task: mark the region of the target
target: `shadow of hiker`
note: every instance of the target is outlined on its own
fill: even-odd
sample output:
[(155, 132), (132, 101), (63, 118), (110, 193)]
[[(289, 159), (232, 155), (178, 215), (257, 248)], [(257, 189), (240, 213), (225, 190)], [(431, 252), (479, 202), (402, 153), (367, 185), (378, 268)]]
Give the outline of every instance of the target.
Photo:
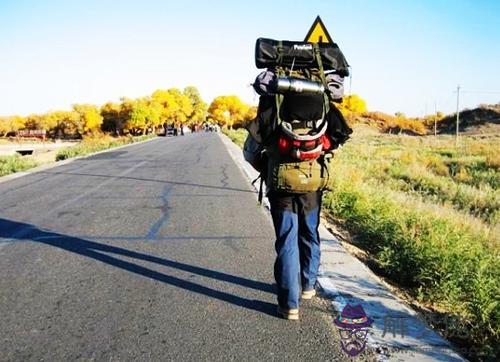
[(12, 240), (30, 240), (55, 247), (93, 259), (144, 277), (162, 282), (183, 289), (213, 298), (245, 308), (267, 314), (272, 316), (276, 316), (274, 304), (256, 300), (252, 300), (214, 289), (176, 277), (167, 275), (103, 253), (109, 253), (155, 263), (231, 283), (254, 289), (272, 293), (274, 292), (272, 285), (232, 275), (149, 255), (114, 246), (107, 245), (75, 237), (42, 230), (33, 225), (0, 218), (0, 237)]
[(201, 184), (185, 182), (164, 180), (144, 178), (128, 176), (118, 176), (102, 174), (83, 173), (73, 172), (67, 172), (45, 171), (40, 171), (39, 174), (56, 175), (83, 176), (91, 177), (108, 178), (112, 178), (128, 180), (150, 182), (163, 184), (167, 184), (185, 186), (197, 188), (202, 188), (219, 190), (240, 192), (247, 193), (256, 193), (256, 191), (252, 189), (244, 189), (232, 187), (224, 186), (220, 186)]

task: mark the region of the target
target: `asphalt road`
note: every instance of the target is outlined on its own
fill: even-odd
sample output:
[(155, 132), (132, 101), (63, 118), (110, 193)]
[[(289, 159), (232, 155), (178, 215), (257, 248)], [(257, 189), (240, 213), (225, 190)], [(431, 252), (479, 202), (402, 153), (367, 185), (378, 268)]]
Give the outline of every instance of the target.
[(203, 133), (173, 138), (164, 138), (97, 155), (0, 184), (0, 360), (36, 360), (57, 361), (80, 360), (295, 360), (336, 360), (347, 359), (341, 350), (331, 311), (326, 302), (319, 299), (302, 303), (300, 322), (286, 321), (276, 317), (272, 267), (274, 259), (274, 232), (268, 216), (258, 207), (252, 189), (230, 157), (218, 135)]

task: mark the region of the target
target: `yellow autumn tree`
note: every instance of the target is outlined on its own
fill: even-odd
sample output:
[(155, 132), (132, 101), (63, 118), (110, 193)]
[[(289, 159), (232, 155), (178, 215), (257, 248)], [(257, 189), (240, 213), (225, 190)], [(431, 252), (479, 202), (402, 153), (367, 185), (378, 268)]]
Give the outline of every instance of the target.
[(124, 129), (128, 129), (126, 125), (128, 121), (129, 122), (135, 101), (132, 99), (125, 97), (121, 97), (121, 102), (119, 106), (119, 113), (122, 118), (123, 125)]
[(24, 118), (20, 116), (11, 116), (7, 117), (0, 117), (0, 136), (6, 136), (8, 133), (15, 132), (25, 127), (25, 118)]
[(41, 120), (42, 120), (41, 124), (43, 129), (48, 130), (49, 130), (53, 129), (57, 127), (59, 117), (60, 117), (57, 111), (52, 111), (54, 112), (49, 112), (42, 115), (41, 116)]
[(74, 111), (54, 111), (43, 114), (41, 117), (42, 119), (42, 128), (48, 131), (55, 137), (63, 137), (68, 134), (72, 134), (77, 133), (77, 129), (79, 122), (80, 115)]
[(121, 135), (125, 127), (125, 123), (129, 114), (122, 112), (122, 105), (117, 103), (108, 102), (102, 106), (100, 110), (101, 115), (103, 118), (103, 122), (101, 128), (104, 132), (111, 132), (116, 135)]
[(75, 104), (72, 109), (77, 113), (76, 126), (76, 130), (78, 135), (93, 133), (100, 131), (101, 126), (103, 118), (100, 113), (98, 108), (94, 105), (88, 104)]
[(161, 118), (162, 122), (171, 123), (185, 123), (193, 111), (193, 107), (189, 98), (176, 88), (172, 88), (167, 90), (158, 90), (153, 93), (151, 98), (153, 102), (159, 104), (162, 108)]
[(212, 119), (220, 125), (227, 126), (231, 128), (235, 125), (239, 125), (245, 120), (245, 116), (249, 110), (249, 106), (241, 101), (237, 96), (231, 95), (229, 96), (219, 96), (214, 99), (211, 104), (208, 110), (209, 115), (211, 119)]
[(25, 119), (24, 124), (24, 128), (30, 130), (44, 129), (44, 121), (42, 115), (36, 114), (29, 114)]
[(246, 122), (251, 121), (255, 119), (257, 115), (257, 106), (250, 106), (245, 114), (244, 118), (244, 122)]
[(8, 132), (11, 132), (9, 123), (8, 118), (9, 117), (0, 117), (0, 137), (6, 136)]
[(348, 95), (344, 97), (342, 103), (336, 105), (339, 110), (345, 115), (352, 114), (359, 114), (367, 112), (367, 108), (366, 103), (361, 97), (355, 94), (351, 94), (353, 95)]

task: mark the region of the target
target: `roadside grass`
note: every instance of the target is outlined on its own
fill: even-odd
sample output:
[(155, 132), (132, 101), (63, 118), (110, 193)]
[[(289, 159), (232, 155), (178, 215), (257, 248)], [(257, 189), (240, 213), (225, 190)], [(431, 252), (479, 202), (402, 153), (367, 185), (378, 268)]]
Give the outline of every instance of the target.
[(137, 142), (156, 137), (156, 135), (146, 135), (135, 137), (130, 136), (118, 137), (118, 138), (107, 135), (102, 136), (90, 137), (84, 139), (80, 144), (60, 150), (56, 156), (56, 161), (59, 161), (79, 156), (82, 156), (107, 149)]
[(408, 193), (421, 198), (427, 202), (448, 205), (478, 218), (492, 225), (498, 224), (500, 204), (500, 169), (494, 162), (496, 144), (500, 139), (463, 139), (459, 147), (455, 148), (453, 140), (448, 137), (437, 138), (429, 137), (395, 136), (384, 135), (361, 137), (355, 135), (353, 140), (346, 145), (338, 155), (341, 159), (364, 170), (363, 175), (364, 180), (377, 179), (387, 188)]
[[(335, 190), (324, 194), (323, 211), (340, 221), (353, 235), (353, 243), (365, 250), (376, 260), (378, 270), (405, 290), (414, 298), (441, 315), (453, 317), (454, 323), (446, 325), (446, 337), (463, 346), (473, 346), (478, 352), (470, 358), (481, 359), (481, 355), (498, 355), (500, 331), (500, 240), (499, 211), (500, 207), (498, 138), (462, 137), (456, 148), (453, 138), (445, 136), (433, 137), (400, 136), (359, 132), (355, 130), (352, 139), (336, 152)], [(246, 130), (224, 131), (236, 143), (242, 146), (246, 134)]]
[(459, 316), (458, 323), (446, 326), (448, 337), (462, 336), (466, 338), (450, 338), (459, 343), (477, 346), (490, 355), (499, 337), (500, 309), (498, 303), (500, 276), (498, 237), (494, 228), (472, 217), (450, 207), (430, 203), (406, 193), (388, 189), (379, 181), (364, 181), (358, 169), (339, 162), (334, 191), (325, 194), (323, 208), (336, 218), (341, 220), (354, 236), (354, 244), (369, 252), (377, 261), (378, 267), (384, 275), (406, 289), (417, 300), (438, 311), (444, 311), (447, 315)]
[[(62, 149), (56, 153), (56, 161), (64, 160), (72, 157), (81, 156), (107, 149), (123, 145), (137, 142), (156, 137), (156, 135), (147, 135), (134, 137), (130, 136), (126, 136), (117, 138), (106, 135), (99, 135), (97, 136), (85, 138), (80, 144)], [(24, 171), (40, 165), (40, 162), (38, 162), (31, 156), (10, 155), (8, 156), (0, 156), (0, 176), (3, 176), (17, 172)]]
[(246, 129), (242, 128), (236, 129), (228, 129), (227, 127), (223, 127), (225, 128), (222, 128), (222, 132), (228, 136), (233, 142), (242, 148), (245, 140), (248, 133), (247, 133)]
[(26, 170), (38, 166), (38, 162), (37, 162), (28, 156), (24, 157), (16, 154), (17, 155), (0, 156), (0, 176), (2, 176), (17, 172), (25, 171)]

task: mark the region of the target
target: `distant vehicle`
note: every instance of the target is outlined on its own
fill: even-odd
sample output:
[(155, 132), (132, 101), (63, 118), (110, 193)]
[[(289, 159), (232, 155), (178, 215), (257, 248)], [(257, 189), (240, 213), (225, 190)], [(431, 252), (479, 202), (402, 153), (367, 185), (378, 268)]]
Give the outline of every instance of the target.
[(170, 126), (167, 126), (165, 129), (165, 136), (173, 136), (175, 135), (174, 128)]
[(208, 132), (218, 132), (219, 130), (217, 125), (211, 124), (206, 124), (205, 127), (205, 131)]

